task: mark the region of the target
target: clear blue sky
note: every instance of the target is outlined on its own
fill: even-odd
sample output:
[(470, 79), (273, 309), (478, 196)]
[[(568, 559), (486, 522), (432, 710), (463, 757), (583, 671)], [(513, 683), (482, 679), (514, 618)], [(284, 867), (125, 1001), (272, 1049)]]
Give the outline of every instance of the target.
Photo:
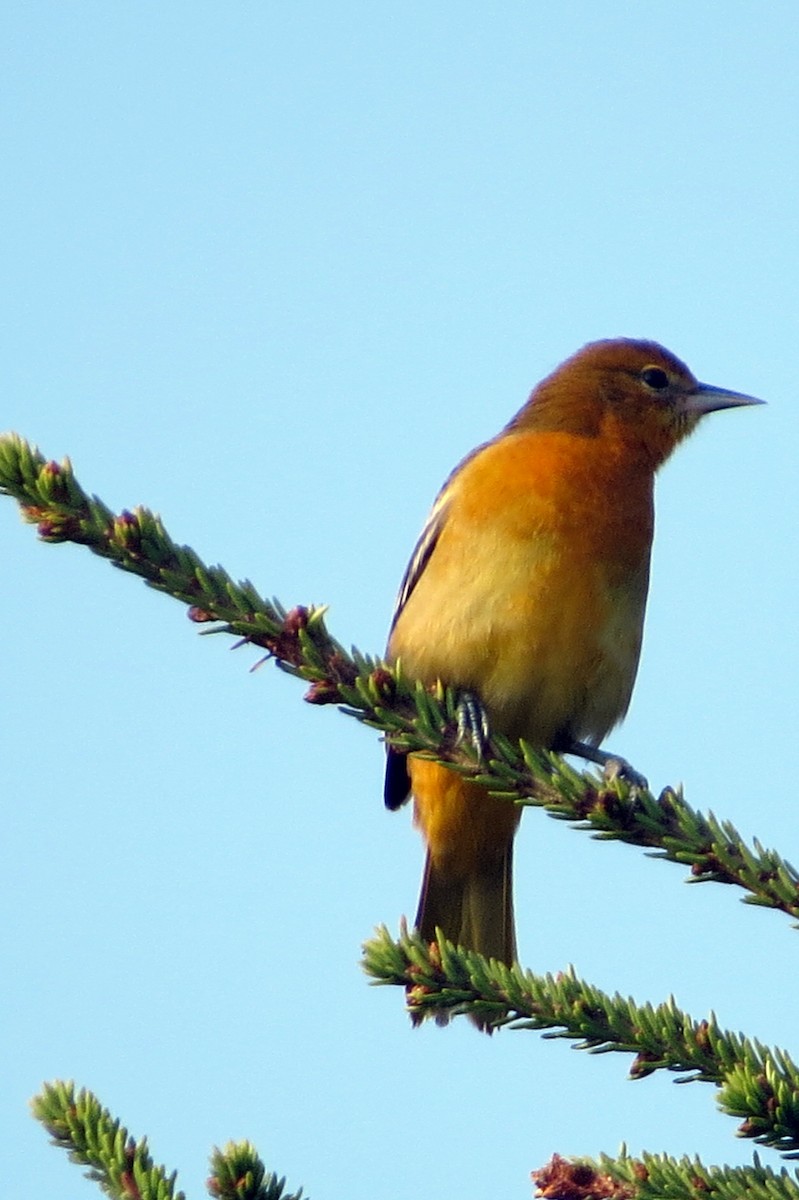
[[(770, 407), (715, 415), (663, 472), (644, 657), (631, 714), (610, 742), (658, 786), (684, 781), (688, 798), (792, 856), (799, 840), (792, 745), (799, 716), (797, 501), (799, 289), (799, 13), (795, 2), (553, 4), (50, 3), (6, 3), (0, 43), (3, 137), (2, 421), (55, 457), (70, 454), (82, 483), (117, 508), (143, 503), (159, 510), (173, 535), (285, 603), (328, 602), (334, 635), (380, 653), (397, 584), (434, 491), (462, 454), (503, 425), (539, 378), (583, 342), (614, 334), (657, 338), (685, 359), (702, 380), (764, 396)], [(647, 1148), (742, 1163), (751, 1157), (705, 1086), (625, 1080), (628, 1059), (584, 1056), (528, 1033), (481, 1038), (466, 1024), (410, 1030), (398, 991), (369, 988), (357, 967), (362, 939), (414, 910), (423, 852), (407, 816), (382, 810), (379, 739), (335, 712), (303, 706), (300, 686), (219, 639), (199, 638), (177, 605), (77, 548), (40, 546), (7, 500), (0, 508), (4, 798), (0, 1109), (5, 1144), (30, 1196), (97, 1196), (27, 1116), (27, 1100), (45, 1078), (70, 1077), (91, 1088), (172, 1168), (192, 1197), (202, 1195), (210, 1145), (247, 1136), (274, 1168), (315, 1197), (529, 1196), (528, 1172), (551, 1155)], [(600, 845), (532, 811), (519, 835), (517, 908), (522, 961), (541, 972), (569, 964), (600, 986), (657, 1002), (672, 992), (686, 1009), (796, 1051), (795, 936), (785, 918), (742, 906), (732, 888), (683, 886), (681, 872), (629, 848)]]

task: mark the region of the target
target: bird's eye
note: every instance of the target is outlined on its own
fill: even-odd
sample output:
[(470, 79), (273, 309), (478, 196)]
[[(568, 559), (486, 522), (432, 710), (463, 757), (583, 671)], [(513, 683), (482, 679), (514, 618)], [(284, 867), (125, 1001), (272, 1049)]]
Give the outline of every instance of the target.
[(663, 369), (656, 367), (647, 367), (642, 370), (640, 376), (641, 380), (649, 387), (657, 391), (665, 390), (669, 385), (669, 377)]

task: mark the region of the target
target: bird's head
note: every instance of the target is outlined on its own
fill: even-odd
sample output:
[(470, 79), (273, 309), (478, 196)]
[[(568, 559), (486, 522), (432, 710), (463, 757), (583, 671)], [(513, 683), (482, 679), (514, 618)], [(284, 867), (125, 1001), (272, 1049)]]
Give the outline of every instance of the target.
[(642, 456), (655, 470), (704, 415), (715, 410), (764, 403), (754, 397), (699, 382), (684, 363), (656, 342), (628, 339), (615, 339), (589, 343), (563, 363), (537, 386), (526, 405), (511, 423), (510, 428), (559, 431), (580, 436), (610, 438), (629, 453)]

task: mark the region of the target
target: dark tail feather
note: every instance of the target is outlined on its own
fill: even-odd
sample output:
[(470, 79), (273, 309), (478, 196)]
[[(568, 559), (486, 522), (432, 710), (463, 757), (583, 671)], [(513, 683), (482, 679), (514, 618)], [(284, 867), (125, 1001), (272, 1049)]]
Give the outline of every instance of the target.
[(450, 876), (427, 855), (416, 922), (416, 926), (425, 940), (434, 941), (438, 926), (449, 941), (512, 966), (517, 957), (512, 894), (512, 842), (503, 855), (490, 860), (477, 871), (466, 875)]

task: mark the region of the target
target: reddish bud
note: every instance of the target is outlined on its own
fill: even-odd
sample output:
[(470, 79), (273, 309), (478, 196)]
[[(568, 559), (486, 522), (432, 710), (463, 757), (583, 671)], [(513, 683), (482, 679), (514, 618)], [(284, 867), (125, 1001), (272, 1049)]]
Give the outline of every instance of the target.
[(709, 1022), (706, 1020), (702, 1020), (697, 1027), (695, 1036), (698, 1047), (703, 1050), (707, 1050), (710, 1046), (709, 1033)]
[(637, 1079), (644, 1078), (654, 1072), (661, 1063), (661, 1059), (652, 1054), (642, 1052), (636, 1056), (630, 1068), (629, 1075), (631, 1079)]
[(141, 544), (141, 530), (139, 522), (135, 516), (128, 511), (124, 511), (113, 518), (113, 536), (127, 551), (137, 551)]
[(321, 705), (340, 702), (341, 698), (337, 685), (332, 680), (324, 679), (314, 682), (304, 696), (304, 700), (310, 704)]
[(357, 677), (357, 671), (352, 663), (339, 652), (333, 652), (329, 657), (327, 666), (330, 676), (337, 682), (341, 682), (352, 685)]
[(190, 621), (197, 623), (204, 623), (211, 622), (217, 619), (214, 615), (198, 606), (190, 606), (187, 611), (187, 616)]
[(372, 673), (370, 679), (376, 691), (382, 696), (389, 699), (395, 694), (396, 688), (395, 680), (392, 674), (384, 667), (378, 667)]
[(141, 1200), (141, 1193), (131, 1172), (126, 1170), (121, 1173), (120, 1180), (123, 1192), (134, 1200)]
[(599, 1172), (589, 1164), (573, 1163), (556, 1154), (545, 1167), (532, 1173), (532, 1178), (537, 1188), (537, 1195), (552, 1200), (627, 1200), (634, 1195), (634, 1188), (615, 1180), (608, 1174)]
[(286, 634), (293, 635), (298, 634), (301, 629), (307, 628), (309, 621), (309, 612), (307, 608), (303, 606), (296, 606), (287, 613), (283, 625), (283, 629)]
[(440, 948), (437, 942), (434, 941), (429, 943), (428, 948), (428, 952), (431, 964), (437, 969), (441, 969), (442, 965), (442, 961)]

